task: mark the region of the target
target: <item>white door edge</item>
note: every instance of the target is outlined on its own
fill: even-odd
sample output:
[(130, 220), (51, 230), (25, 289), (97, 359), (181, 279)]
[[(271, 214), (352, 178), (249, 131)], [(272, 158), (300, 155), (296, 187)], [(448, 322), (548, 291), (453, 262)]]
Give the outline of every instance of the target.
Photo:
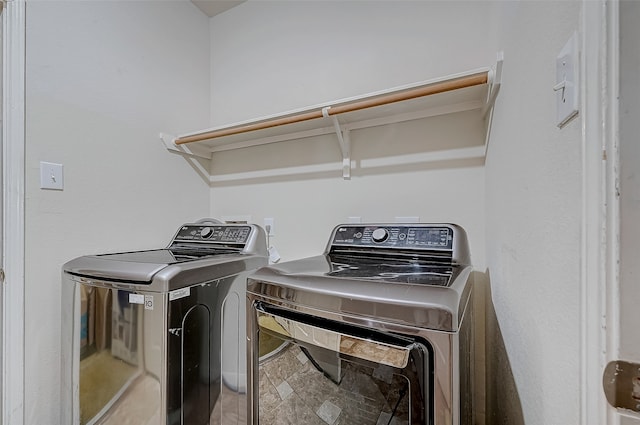
[[(605, 182), (607, 225), (607, 232), (605, 256), (606, 274), (604, 281), (606, 298), (605, 323), (606, 335), (604, 353), (604, 367), (608, 362), (620, 359), (620, 334), (621, 330), (620, 299), (620, 262), (621, 258), (620, 243), (621, 220), (620, 193), (620, 121), (619, 110), (620, 78), (620, 33), (619, 0), (608, 0), (606, 4), (604, 19), (606, 23), (606, 54), (603, 60), (603, 66), (606, 71), (606, 88), (603, 92), (603, 99), (602, 103), (605, 110), (605, 132), (604, 137), (606, 153), (605, 170)], [(605, 401), (601, 403), (607, 414), (607, 425), (619, 425), (621, 417), (618, 410)], [(599, 394), (604, 394), (602, 383), (603, 368), (601, 368)]]
[(3, 106), (3, 171), (4, 175), (3, 196), (5, 208), (4, 220), (3, 263), (7, 282), (3, 285), (2, 358), (2, 424), (24, 425), (24, 320), (25, 316), (24, 277), (25, 264), (24, 251), (25, 150), (25, 32), (26, 28), (25, 11), (25, 0), (13, 0), (6, 3), (3, 15), (3, 83), (4, 87)]
[(618, 348), (619, 313), (618, 290), (619, 231), (620, 225), (618, 191), (619, 168), (618, 125), (618, 62), (619, 48), (618, 43), (619, 25), (617, 0), (582, 0), (581, 93), (581, 103), (583, 134), (582, 161), (583, 165), (581, 267), (581, 363), (580, 423), (586, 425), (616, 425), (620, 423), (619, 414), (607, 404), (602, 385), (603, 370), (609, 360), (617, 358)]

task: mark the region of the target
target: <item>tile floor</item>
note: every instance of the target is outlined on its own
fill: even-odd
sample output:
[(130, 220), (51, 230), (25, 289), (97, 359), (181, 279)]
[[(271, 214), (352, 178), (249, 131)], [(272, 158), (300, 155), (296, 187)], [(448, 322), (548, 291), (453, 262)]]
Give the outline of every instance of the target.
[(96, 422), (102, 425), (153, 425), (160, 424), (160, 389), (159, 382), (155, 379), (149, 376), (144, 376), (136, 380), (128, 390), (128, 396), (124, 398), (118, 403), (116, 403), (110, 414), (104, 420)]
[(245, 425), (247, 420), (247, 398), (246, 394), (239, 394), (223, 386), (222, 392), (215, 405), (211, 416), (209, 425)]
[[(388, 367), (369, 368), (351, 363), (344, 362), (340, 384), (335, 383), (318, 370), (297, 345), (291, 345), (277, 355), (262, 362), (260, 366), (260, 425), (395, 425), (408, 424), (408, 397), (401, 396), (398, 389), (403, 387), (403, 378), (393, 374)], [(391, 413), (398, 404), (393, 418)]]

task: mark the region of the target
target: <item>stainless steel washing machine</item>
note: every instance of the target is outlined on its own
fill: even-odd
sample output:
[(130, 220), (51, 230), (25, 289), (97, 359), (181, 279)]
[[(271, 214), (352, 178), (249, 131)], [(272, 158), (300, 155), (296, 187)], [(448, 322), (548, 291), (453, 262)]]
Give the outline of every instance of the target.
[(382, 424), (472, 425), (474, 420), (472, 391), (473, 371), (472, 290), (470, 256), (466, 234), (461, 227), (451, 224), (349, 224), (335, 227), (324, 254), (261, 268), (249, 277), (247, 295), (248, 355), (250, 391), (248, 423), (253, 425), (296, 424), (312, 425), (343, 424), (351, 425)]
[(110, 424), (163, 425), (246, 424), (246, 279), (249, 273), (269, 263), (265, 232), (259, 226), (222, 224), (211, 220), (180, 226), (167, 248), (161, 249), (78, 257), (63, 266), (62, 323), (62, 424)]

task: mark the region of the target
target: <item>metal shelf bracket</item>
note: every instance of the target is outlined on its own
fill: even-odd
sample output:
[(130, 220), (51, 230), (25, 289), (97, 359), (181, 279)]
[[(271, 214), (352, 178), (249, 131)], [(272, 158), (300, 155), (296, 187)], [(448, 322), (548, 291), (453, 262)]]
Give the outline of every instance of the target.
[(343, 179), (348, 180), (351, 178), (351, 152), (350, 133), (348, 128), (343, 129), (340, 124), (336, 115), (329, 115), (330, 106), (322, 108), (322, 116), (326, 118), (331, 118), (338, 140), (342, 155), (342, 164)]

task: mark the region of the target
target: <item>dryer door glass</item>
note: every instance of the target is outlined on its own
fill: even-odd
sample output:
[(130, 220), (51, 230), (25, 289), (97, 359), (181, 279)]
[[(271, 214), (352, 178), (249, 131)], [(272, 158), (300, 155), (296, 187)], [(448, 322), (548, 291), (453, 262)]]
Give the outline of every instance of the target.
[(258, 365), (258, 413), (260, 425), (276, 424), (285, 414), (294, 423), (323, 424), (429, 424), (430, 397), (428, 373), (424, 369), (429, 362), (430, 354), (426, 346), (410, 339), (315, 317), (268, 307), (262, 311), (257, 311), (259, 356)]

